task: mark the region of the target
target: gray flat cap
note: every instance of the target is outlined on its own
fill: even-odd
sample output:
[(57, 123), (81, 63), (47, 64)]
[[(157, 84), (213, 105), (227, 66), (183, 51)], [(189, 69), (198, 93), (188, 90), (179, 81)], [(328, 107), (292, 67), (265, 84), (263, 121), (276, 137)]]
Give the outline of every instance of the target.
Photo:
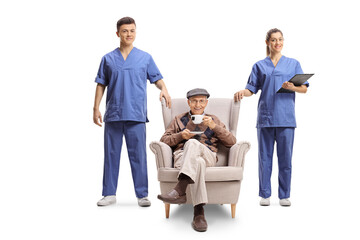
[(189, 99), (191, 97), (201, 95), (206, 96), (208, 99), (210, 96), (210, 95), (207, 91), (207, 90), (200, 88), (197, 88), (193, 89), (187, 92), (187, 98)]

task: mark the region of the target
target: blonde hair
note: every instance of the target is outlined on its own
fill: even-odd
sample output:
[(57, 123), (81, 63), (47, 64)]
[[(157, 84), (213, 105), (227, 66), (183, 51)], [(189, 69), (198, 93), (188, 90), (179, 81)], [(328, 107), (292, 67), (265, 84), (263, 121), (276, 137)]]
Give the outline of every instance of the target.
[[(276, 28), (272, 28), (274, 29), (271, 29), (267, 32), (266, 37), (266, 41), (269, 42), (271, 35), (272, 34), (278, 32), (280, 32), (282, 36), (283, 36), (283, 35), (282, 31)], [(270, 50), (268, 44), (266, 47), (266, 56), (269, 56), (270, 54)]]

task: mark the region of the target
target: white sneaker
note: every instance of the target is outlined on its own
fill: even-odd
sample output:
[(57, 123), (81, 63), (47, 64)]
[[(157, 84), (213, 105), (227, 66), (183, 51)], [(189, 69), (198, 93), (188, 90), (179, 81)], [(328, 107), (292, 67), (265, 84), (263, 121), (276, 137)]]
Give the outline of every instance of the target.
[(141, 207), (149, 207), (151, 204), (150, 200), (146, 197), (142, 197), (144, 198), (138, 198), (138, 205)]
[(102, 198), (102, 199), (97, 202), (97, 205), (100, 206), (106, 206), (116, 203), (116, 196), (114, 195), (109, 195), (111, 196), (106, 196)]
[(280, 205), (283, 206), (291, 206), (291, 203), (289, 199), (287, 198), (285, 199), (280, 199)]
[(260, 202), (260, 205), (263, 206), (269, 206), (270, 204), (270, 197), (268, 198), (262, 198)]

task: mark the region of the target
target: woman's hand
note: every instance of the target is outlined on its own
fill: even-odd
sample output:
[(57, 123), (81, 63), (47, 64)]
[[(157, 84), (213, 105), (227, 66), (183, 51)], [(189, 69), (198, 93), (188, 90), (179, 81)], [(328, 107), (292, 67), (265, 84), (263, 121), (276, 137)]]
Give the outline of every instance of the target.
[(285, 82), (282, 84), (282, 88), (290, 90), (295, 91), (295, 85), (293, 83), (289, 82)]
[(290, 82), (285, 82), (282, 84), (282, 88), (286, 89), (291, 90), (298, 93), (306, 93), (307, 91), (307, 87), (306, 85), (296, 86), (292, 83)]
[(234, 96), (234, 101), (236, 102), (241, 100), (241, 98), (242, 100), (244, 96), (247, 97), (252, 96), (253, 93), (249, 90), (247, 89), (243, 89), (245, 90), (241, 90), (235, 93)]

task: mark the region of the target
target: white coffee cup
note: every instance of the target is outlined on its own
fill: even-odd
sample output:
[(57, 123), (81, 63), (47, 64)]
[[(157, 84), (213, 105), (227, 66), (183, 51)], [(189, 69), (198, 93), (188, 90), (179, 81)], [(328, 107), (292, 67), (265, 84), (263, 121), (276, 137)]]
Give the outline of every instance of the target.
[(203, 119), (203, 115), (191, 115), (191, 119), (194, 124), (198, 124), (202, 123)]

